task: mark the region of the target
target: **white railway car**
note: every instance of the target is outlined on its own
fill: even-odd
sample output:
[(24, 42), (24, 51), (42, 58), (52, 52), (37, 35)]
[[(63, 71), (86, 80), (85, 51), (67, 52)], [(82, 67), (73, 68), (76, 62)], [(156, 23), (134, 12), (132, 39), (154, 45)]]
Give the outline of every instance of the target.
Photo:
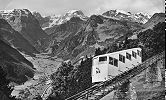
[(129, 49), (116, 52), (105, 54), (97, 56), (96, 55), (93, 59), (92, 70), (92, 83), (97, 82), (105, 81), (114, 77), (134, 67), (135, 66), (136, 66), (141, 63), (142, 63), (141, 50), (142, 52), (141, 48), (131, 48), (133, 49)]

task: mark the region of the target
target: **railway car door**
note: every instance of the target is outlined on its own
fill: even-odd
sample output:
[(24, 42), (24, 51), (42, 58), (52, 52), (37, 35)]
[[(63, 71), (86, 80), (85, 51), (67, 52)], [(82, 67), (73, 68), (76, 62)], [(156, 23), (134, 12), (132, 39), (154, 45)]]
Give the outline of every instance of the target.
[(103, 57), (98, 57), (98, 58), (93, 60), (93, 71), (92, 78), (92, 82), (97, 82), (106, 81), (107, 80), (108, 72), (108, 60), (107, 56), (101, 56)]
[(112, 78), (116, 76), (122, 72), (119, 72), (119, 66), (118, 59), (111, 57), (109, 57), (109, 61), (108, 70), (109, 75), (108, 73), (109, 78)]

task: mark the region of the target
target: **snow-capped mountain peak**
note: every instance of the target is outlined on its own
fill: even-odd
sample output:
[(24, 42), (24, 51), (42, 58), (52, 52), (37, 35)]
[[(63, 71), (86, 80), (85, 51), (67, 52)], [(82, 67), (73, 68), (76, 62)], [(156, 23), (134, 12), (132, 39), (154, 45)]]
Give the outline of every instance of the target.
[(149, 20), (151, 16), (145, 13), (142, 13), (142, 12), (134, 14), (130, 12), (128, 12), (121, 10), (110, 10), (102, 14), (103, 16), (117, 19), (122, 20), (127, 20), (135, 22), (142, 23), (144, 24), (145, 23)]
[(7, 19), (8, 17), (15, 16), (27, 16), (32, 13), (27, 9), (14, 9), (12, 10), (0, 10), (0, 14), (2, 17), (3, 18)]
[(73, 17), (78, 17), (83, 20), (85, 20), (87, 18), (81, 10), (71, 10), (69, 11), (63, 15), (61, 15), (55, 16), (57, 15), (50, 16), (51, 18), (50, 17), (51, 23), (49, 23), (49, 26), (42, 29), (44, 29), (44, 30), (48, 28), (50, 28), (56, 25), (62, 24), (68, 21)]
[(125, 15), (126, 16), (130, 16), (131, 14), (131, 13), (123, 11), (124, 10), (119, 10), (115, 9), (117, 10), (110, 10), (102, 14), (102, 15), (107, 16), (113, 17), (118, 16), (119, 16), (119, 15), (123, 17)]
[(148, 14), (143, 12), (140, 12), (135, 14), (136, 15), (144, 16), (150, 19), (151, 17), (152, 16)]
[(119, 13), (121, 13), (127, 15), (132, 15), (128, 12), (126, 12), (122, 10), (116, 10), (117, 15)]
[[(78, 17), (82, 19), (83, 21), (85, 17), (85, 16), (81, 10), (72, 10), (68, 11), (65, 15), (62, 16), (60, 22), (64, 23), (62, 22), (65, 22), (69, 20), (73, 17)], [(62, 23), (60, 23), (58, 23), (60, 24)]]
[(71, 15), (79, 15), (84, 16), (83, 12), (80, 10), (71, 10), (66, 13), (66, 14)]
[(145, 24), (151, 17), (151, 16), (146, 13), (140, 12), (135, 14), (134, 15), (133, 19), (134, 19), (138, 22)]
[(60, 15), (53, 15), (49, 17), (52, 19), (56, 19), (62, 16)]
[(81, 10), (71, 10), (66, 13), (70, 14), (73, 14), (80, 11)]

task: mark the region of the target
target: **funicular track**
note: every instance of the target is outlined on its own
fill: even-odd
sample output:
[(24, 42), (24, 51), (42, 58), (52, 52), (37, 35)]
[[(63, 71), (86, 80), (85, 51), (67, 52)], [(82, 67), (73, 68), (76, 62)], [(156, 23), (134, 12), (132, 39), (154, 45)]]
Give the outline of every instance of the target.
[(154, 63), (155, 63), (160, 60), (165, 58), (165, 51), (152, 57), (137, 66), (113, 78), (104, 82), (103, 82), (96, 84), (89, 88), (77, 94), (66, 99), (64, 100), (98, 100), (105, 96), (109, 93), (112, 92), (112, 91), (117, 89), (117, 87), (121, 85), (125, 82), (137, 75)]

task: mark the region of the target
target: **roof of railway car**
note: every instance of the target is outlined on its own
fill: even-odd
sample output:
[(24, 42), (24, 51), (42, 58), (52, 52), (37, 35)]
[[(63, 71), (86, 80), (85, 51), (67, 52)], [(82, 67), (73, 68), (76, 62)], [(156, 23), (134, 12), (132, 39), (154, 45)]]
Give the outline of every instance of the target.
[(93, 57), (93, 59), (99, 57), (107, 56), (111, 54), (115, 54), (126, 51), (136, 49), (138, 49), (143, 50), (140, 48), (133, 48), (131, 49), (127, 49), (119, 51), (114, 52), (101, 55), (100, 55)]

